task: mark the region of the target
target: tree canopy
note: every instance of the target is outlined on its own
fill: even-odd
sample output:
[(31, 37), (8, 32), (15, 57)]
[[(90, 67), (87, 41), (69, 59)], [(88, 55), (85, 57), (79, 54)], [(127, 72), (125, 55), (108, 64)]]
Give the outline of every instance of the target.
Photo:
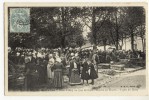
[[(122, 45), (123, 45), (123, 39), (126, 38), (130, 37), (131, 39), (132, 50), (134, 49), (133, 45), (134, 40), (134, 36), (138, 36), (141, 37), (143, 42), (146, 42), (144, 41), (145, 29), (145, 9), (142, 7), (37, 7), (31, 7), (30, 10), (30, 33), (18, 33), (14, 34), (9, 32), (9, 41), (8, 45), (13, 48), (17, 46), (31, 48), (43, 47), (50, 48), (55, 48), (60, 47), (64, 48), (68, 46), (71, 47), (80, 47), (85, 44), (85, 41), (83, 33), (87, 33), (88, 35), (87, 37), (90, 42), (96, 45), (115, 45), (116, 49), (117, 49)], [(84, 27), (87, 27), (89, 31), (87, 32), (84, 29)], [(122, 43), (121, 45), (120, 43), (121, 41)]]

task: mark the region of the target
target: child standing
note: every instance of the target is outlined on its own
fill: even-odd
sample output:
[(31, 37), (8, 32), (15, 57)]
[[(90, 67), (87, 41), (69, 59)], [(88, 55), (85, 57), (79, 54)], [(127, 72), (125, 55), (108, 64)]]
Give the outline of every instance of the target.
[(84, 59), (84, 61), (82, 65), (83, 69), (82, 68), (81, 79), (83, 80), (83, 84), (84, 84), (84, 80), (86, 80), (88, 85), (88, 80), (90, 79), (89, 74), (88, 72), (89, 68), (87, 61), (87, 60)]

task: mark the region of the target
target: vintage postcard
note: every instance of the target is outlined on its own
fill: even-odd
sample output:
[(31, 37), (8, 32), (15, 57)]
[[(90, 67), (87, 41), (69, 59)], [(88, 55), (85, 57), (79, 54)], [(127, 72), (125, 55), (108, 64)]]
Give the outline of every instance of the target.
[(148, 20), (147, 13), (147, 3), (119, 3), (47, 3), (28, 3), (20, 2), (18, 3), (4, 3), (4, 23), (5, 27), (4, 31), (5, 45), (5, 95), (16, 95), (57, 96), (107, 96), (111, 95), (118, 96), (146, 96), (149, 94), (148, 87), (148, 58), (147, 54), (148, 48), (146, 44), (148, 43), (147, 34), (148, 27), (147, 20)]

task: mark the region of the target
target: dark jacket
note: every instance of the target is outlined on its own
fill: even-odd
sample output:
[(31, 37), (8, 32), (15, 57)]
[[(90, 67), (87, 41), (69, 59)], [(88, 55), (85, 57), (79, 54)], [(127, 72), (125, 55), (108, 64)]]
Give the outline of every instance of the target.
[(51, 70), (54, 71), (52, 70), (61, 69), (61, 70), (65, 69), (65, 68), (62, 63), (56, 62), (58, 63), (55, 63)]
[(89, 69), (88, 63), (85, 61), (82, 66), (83, 67), (81, 77), (81, 79), (88, 80), (90, 79), (88, 71)]
[(97, 72), (96, 72), (93, 64), (91, 62), (89, 65), (90, 72), (89, 75), (90, 75), (90, 79), (94, 79), (98, 78)]

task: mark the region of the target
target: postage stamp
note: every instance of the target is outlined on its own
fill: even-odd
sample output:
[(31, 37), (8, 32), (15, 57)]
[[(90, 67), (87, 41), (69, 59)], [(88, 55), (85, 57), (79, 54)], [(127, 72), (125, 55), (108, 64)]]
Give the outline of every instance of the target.
[(10, 11), (10, 20), (9, 18), (10, 24), (9, 23), (10, 27), (9, 25), (10, 28), (10, 32), (15, 33), (16, 32), (25, 33), (29, 33), (30, 31), (30, 9), (28, 8), (11, 8)]
[(143, 2), (141, 3), (23, 3), (5, 3), (5, 17), (5, 57), (5, 95), (56, 95), (60, 96), (62, 95), (66, 96), (71, 95), (93, 95), (97, 96), (102, 95), (106, 96), (110, 95), (123, 96), (127, 95), (136, 96), (149, 95), (148, 86), (148, 49), (147, 45), (148, 41), (147, 34), (148, 26), (147, 19), (148, 21), (147, 4)]

